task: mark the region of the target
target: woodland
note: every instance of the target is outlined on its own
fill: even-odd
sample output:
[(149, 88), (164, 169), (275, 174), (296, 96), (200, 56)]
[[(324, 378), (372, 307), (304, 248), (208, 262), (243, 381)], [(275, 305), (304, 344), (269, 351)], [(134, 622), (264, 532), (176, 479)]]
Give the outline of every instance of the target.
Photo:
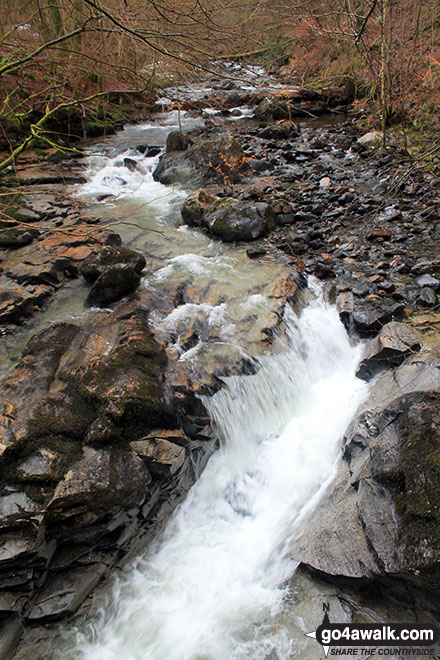
[(259, 0), (116, 0), (2, 0), (0, 28), (0, 171), (13, 164), (18, 154), (29, 148), (59, 147), (71, 149), (80, 138), (104, 133), (113, 127), (146, 115), (162, 87), (173, 81), (208, 74), (215, 59), (233, 59), (264, 66), (296, 84), (318, 88), (329, 87), (346, 89), (353, 100), (353, 112), (358, 113), (366, 128), (393, 129), (402, 146), (430, 164), (435, 163), (440, 73), (440, 2), (435, 0)]

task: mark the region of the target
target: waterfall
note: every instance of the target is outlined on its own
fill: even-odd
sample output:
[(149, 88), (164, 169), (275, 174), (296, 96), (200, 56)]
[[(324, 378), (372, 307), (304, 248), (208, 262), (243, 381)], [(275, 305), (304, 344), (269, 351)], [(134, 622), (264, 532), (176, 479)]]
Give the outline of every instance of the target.
[(58, 657), (93, 660), (264, 660), (274, 649), (281, 660), (287, 660), (295, 650), (295, 640), (289, 639), (284, 630), (272, 624), (287, 595), (286, 581), (295, 570), (297, 563), (287, 550), (298, 519), (306, 506), (332, 478), (344, 430), (366, 393), (366, 386), (354, 376), (361, 348), (351, 345), (335, 309), (318, 300), (311, 303), (298, 318), (290, 311), (286, 317), (288, 342), (276, 351), (259, 359), (260, 369), (253, 375), (227, 377), (223, 388), (213, 396), (203, 398), (221, 445), (154, 545), (116, 580), (106, 606), (90, 618), (86, 629), (76, 630), (74, 643)]

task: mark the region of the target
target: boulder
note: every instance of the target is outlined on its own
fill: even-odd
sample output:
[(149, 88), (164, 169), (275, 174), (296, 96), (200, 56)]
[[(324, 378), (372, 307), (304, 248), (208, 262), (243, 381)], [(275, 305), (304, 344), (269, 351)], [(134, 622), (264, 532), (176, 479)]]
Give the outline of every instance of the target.
[(348, 429), (343, 442), (343, 455), (335, 477), (313, 510), (308, 512), (307, 521), (293, 544), (292, 554), (294, 558), (330, 575), (357, 577), (399, 573), (409, 575), (421, 570), (425, 576), (437, 576), (440, 563), (440, 481), (439, 477), (440, 445), (440, 392), (439, 357), (426, 353), (411, 359), (392, 372), (385, 372), (374, 381), (369, 397)]
[(90, 305), (105, 305), (110, 304), (135, 291), (141, 280), (140, 276), (133, 267), (127, 264), (117, 264), (106, 268), (98, 277), (92, 286), (85, 302)]
[(180, 470), (184, 463), (185, 459), (185, 448), (170, 441), (167, 436), (175, 437), (176, 433), (165, 431), (152, 432), (145, 437), (131, 443), (130, 444), (131, 449), (144, 461), (152, 475), (162, 478), (168, 478)]
[(187, 139), (183, 136), (181, 132), (177, 130), (170, 132), (167, 137), (166, 144), (166, 153), (177, 151), (185, 151), (188, 147), (188, 143)]
[(369, 380), (382, 370), (400, 365), (408, 355), (420, 349), (420, 342), (418, 337), (408, 325), (398, 322), (390, 322), (384, 326), (377, 337), (369, 341), (365, 349), (363, 358), (359, 366), (356, 376), (364, 380)]
[(80, 269), (80, 271), (86, 281), (93, 283), (108, 267), (120, 264), (125, 264), (133, 268), (136, 273), (140, 274), (146, 265), (146, 261), (143, 255), (128, 248), (111, 245), (106, 245), (93, 251), (85, 260)]
[(283, 122), (271, 125), (267, 127), (260, 131), (260, 136), (267, 139), (276, 139), (274, 140), (298, 137), (299, 133), (296, 126), (293, 122), (283, 121)]
[(153, 178), (161, 183), (166, 184), (195, 182), (202, 183), (228, 181), (234, 183), (249, 171), (249, 166), (241, 146), (235, 138), (229, 135), (222, 135), (208, 140), (206, 138), (198, 140), (184, 151), (173, 151), (162, 155), (156, 168), (153, 173)]
[(263, 202), (246, 202), (231, 200), (221, 200), (208, 210), (203, 219), (203, 225), (208, 233), (216, 238), (226, 242), (243, 241), (251, 241), (265, 236), (275, 225), (275, 221), (274, 214), (270, 205)]
[(6, 277), (0, 276), (0, 324), (12, 323), (18, 324), (30, 316), (53, 296), (54, 291), (53, 287), (44, 285), (20, 285)]
[(95, 523), (100, 516), (114, 512), (121, 508), (128, 508), (142, 503), (146, 496), (151, 477), (142, 460), (131, 451), (114, 447), (100, 450), (85, 446), (83, 450), (83, 456), (77, 463), (73, 464), (58, 484), (51, 499), (47, 505), (46, 520), (50, 533), (57, 536), (68, 530), (72, 533), (78, 528)]
[(0, 248), (18, 248), (29, 244), (41, 233), (36, 229), (19, 226), (10, 228), (0, 229)]
[(124, 165), (129, 171), (134, 172), (138, 170), (138, 166), (137, 161), (131, 158), (126, 157), (123, 161)]
[(96, 586), (107, 570), (106, 563), (97, 563), (87, 566), (83, 566), (68, 570), (53, 572), (39, 593), (27, 617), (30, 622), (57, 620), (69, 614), (73, 614)]
[(351, 317), (351, 322), (352, 326), (361, 337), (368, 337), (377, 334), (385, 324), (395, 319), (401, 318), (404, 313), (404, 305), (401, 303), (388, 303), (385, 301), (379, 304), (372, 301), (362, 301), (356, 305)]
[(184, 222), (190, 226), (201, 226), (204, 214), (219, 198), (204, 188), (200, 188), (189, 196), (185, 201), (181, 210), (181, 214)]

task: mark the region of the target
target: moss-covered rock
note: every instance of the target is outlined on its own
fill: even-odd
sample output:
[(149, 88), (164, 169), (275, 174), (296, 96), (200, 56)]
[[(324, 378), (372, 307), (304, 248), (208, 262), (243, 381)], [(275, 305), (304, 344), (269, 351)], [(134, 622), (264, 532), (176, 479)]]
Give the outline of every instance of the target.
[(233, 137), (229, 135), (221, 135), (211, 139), (201, 139), (196, 141), (184, 151), (172, 151), (161, 156), (158, 165), (153, 173), (153, 178), (163, 184), (184, 183), (192, 182), (201, 184), (212, 182), (236, 182), (249, 171), (249, 165), (239, 142)]
[(125, 247), (113, 245), (106, 245), (101, 248), (94, 250), (82, 265), (80, 271), (86, 281), (93, 283), (108, 267), (120, 264), (125, 264), (133, 268), (136, 273), (140, 274), (146, 265), (146, 261), (143, 255), (135, 251)]
[(117, 264), (112, 266), (105, 268), (95, 281), (86, 299), (87, 304), (92, 305), (105, 305), (110, 304), (131, 293), (137, 288), (141, 280), (140, 275), (136, 272), (134, 268), (126, 264)]
[(218, 200), (217, 196), (213, 194), (205, 188), (201, 188), (196, 191), (187, 197), (181, 210), (182, 219), (190, 226), (201, 226), (205, 212)]
[(275, 226), (275, 218), (271, 206), (266, 203), (260, 202), (253, 203), (231, 200), (226, 203), (215, 204), (204, 216), (203, 223), (208, 233), (216, 238), (226, 242), (243, 241), (251, 241), (264, 236)]

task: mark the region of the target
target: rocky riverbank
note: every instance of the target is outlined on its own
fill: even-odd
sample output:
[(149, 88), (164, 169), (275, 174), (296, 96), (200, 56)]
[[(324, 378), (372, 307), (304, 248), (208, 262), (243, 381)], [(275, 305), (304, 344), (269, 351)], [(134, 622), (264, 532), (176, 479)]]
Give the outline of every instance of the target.
[[(84, 303), (101, 307), (86, 324), (55, 323), (29, 340), (20, 359), (1, 380), (1, 528), (3, 548), (0, 558), (2, 657), (12, 657), (25, 625), (25, 633), (16, 658), (26, 658), (31, 644), (35, 658), (47, 654), (52, 623), (77, 611), (109, 570), (152, 538), (203, 467), (217, 443), (199, 395), (215, 393), (226, 375), (255, 372), (259, 357), (282, 331), (285, 306), (300, 310), (307, 297), (306, 275), (322, 280), (327, 298), (338, 306), (341, 318), (353, 337), (370, 339), (359, 375), (367, 380), (379, 374), (372, 387), (371, 397), (346, 435), (339, 475), (292, 551), (295, 558), (327, 575), (356, 578), (399, 574), (436, 576), (439, 562), (436, 406), (440, 386), (436, 354), (439, 280), (438, 229), (439, 188), (430, 175), (418, 170), (405, 152), (396, 148), (385, 153), (374, 148), (375, 135), (365, 136), (350, 119), (334, 125), (298, 125), (299, 117), (318, 115), (349, 100), (299, 89), (252, 97), (232, 88), (225, 94), (184, 102), (197, 117), (208, 104), (212, 105), (203, 125), (186, 134), (171, 132), (153, 177), (165, 185), (185, 183), (196, 189), (182, 205), (182, 224), (197, 228), (218, 241), (246, 243), (247, 259), (266, 264), (280, 263), (285, 276), (274, 280), (267, 292), (269, 306), (256, 315), (239, 309), (234, 328), (240, 336), (240, 348), (227, 346), (210, 319), (210, 309), (232, 299), (212, 281), (202, 282), (196, 277), (144, 287), (142, 277), (150, 273), (145, 256), (124, 245), (112, 226), (67, 197), (66, 185), (85, 181), (82, 160), (23, 164), (18, 170), (27, 207), (8, 209), (20, 224), (2, 226), (0, 319), (6, 336), (14, 336), (21, 324), (44, 309), (59, 289), (77, 277), (85, 280)], [(201, 345), (197, 369), (180, 355)], [(179, 308), (206, 304), (205, 312), (179, 316)], [(254, 105), (252, 112), (230, 109), (243, 102)], [(347, 557), (347, 542), (357, 550)], [(139, 169), (136, 159), (124, 167)]]

